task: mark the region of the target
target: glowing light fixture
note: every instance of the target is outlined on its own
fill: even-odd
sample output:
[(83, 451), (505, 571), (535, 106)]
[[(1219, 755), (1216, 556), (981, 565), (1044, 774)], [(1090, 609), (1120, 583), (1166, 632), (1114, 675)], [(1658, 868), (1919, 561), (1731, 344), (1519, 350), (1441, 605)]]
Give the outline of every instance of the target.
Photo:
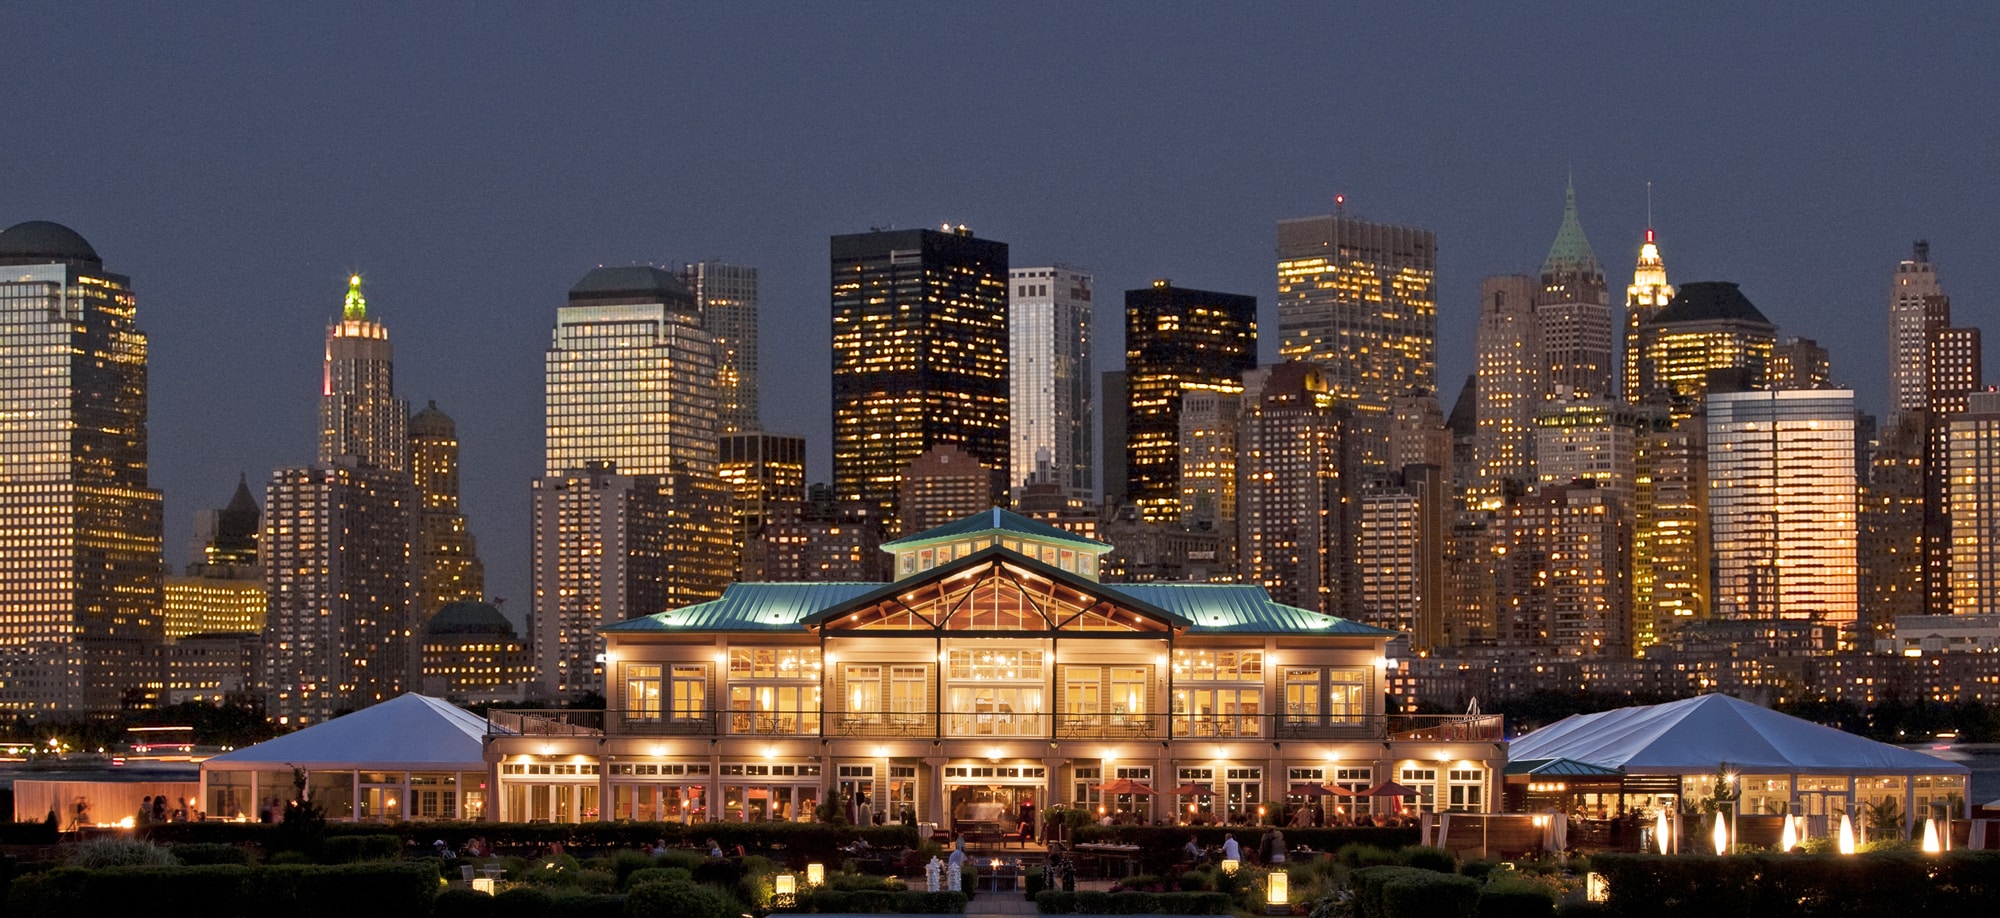
[(494, 895), (496, 883), (494, 879), (489, 877), (472, 879), (472, 889), (477, 892)]
[(1220, 866), (1224, 873), (1231, 875), (1236, 873), (1239, 866), (1239, 861), (1235, 859), (1223, 859)]
[(1789, 815), (1784, 818), (1784, 824), (1781, 836), (1780, 845), (1781, 852), (1789, 852), (1796, 848), (1799, 842), (1795, 818)]
[(1837, 849), (1841, 855), (1850, 855), (1855, 853), (1856, 843), (1854, 827), (1849, 814), (1843, 812), (1837, 838)]
[(1926, 818), (1921, 849), (1926, 854), (1937, 854), (1942, 852), (1942, 846), (1936, 821), (1930, 818)]
[(1289, 894), (1288, 875), (1280, 868), (1268, 874), (1266, 880), (1266, 904), (1268, 913), (1289, 913)]
[(1716, 813), (1715, 818), (1715, 826), (1712, 835), (1716, 854), (1720, 856), (1728, 853), (1729, 841), (1729, 835), (1728, 826), (1722, 813)]
[(1671, 828), (1666, 810), (1663, 806), (1658, 812), (1655, 830), (1655, 836), (1658, 848), (1660, 854), (1665, 855), (1671, 853)]
[(811, 863), (807, 865), (806, 882), (809, 887), (819, 887), (825, 883), (825, 874), (824, 865), (820, 863)]

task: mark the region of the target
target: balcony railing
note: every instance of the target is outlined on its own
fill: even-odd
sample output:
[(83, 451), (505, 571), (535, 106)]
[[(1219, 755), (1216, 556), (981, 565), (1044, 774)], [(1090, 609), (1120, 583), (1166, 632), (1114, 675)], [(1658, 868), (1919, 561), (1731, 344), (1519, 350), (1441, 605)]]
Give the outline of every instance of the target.
[(1333, 713), (1221, 714), (1021, 713), (986, 711), (687, 710), (556, 710), (494, 710), (488, 713), (489, 734), (509, 733), (536, 736), (719, 736), (986, 739), (1027, 738), (1061, 740), (1120, 739), (1133, 740), (1222, 739), (1282, 741), (1292, 739), (1494, 742), (1504, 737), (1500, 715), (1346, 715)]

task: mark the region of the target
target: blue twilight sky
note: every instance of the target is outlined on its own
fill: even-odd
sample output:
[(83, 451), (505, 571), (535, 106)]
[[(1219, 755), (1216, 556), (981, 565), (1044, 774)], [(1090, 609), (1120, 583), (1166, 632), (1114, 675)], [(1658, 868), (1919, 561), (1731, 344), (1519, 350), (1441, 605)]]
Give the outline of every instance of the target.
[(166, 490), (169, 563), (181, 563), (194, 510), (223, 504), (241, 471), (259, 485), (274, 467), (310, 461), (323, 327), (338, 311), (346, 272), (363, 271), (372, 312), (392, 330), (401, 395), (456, 417), (464, 449), (464, 503), (497, 594), (517, 619), (527, 607), (527, 482), (541, 467), (541, 355), (564, 292), (592, 266), (720, 257), (762, 269), (765, 426), (808, 436), (814, 480), (829, 475), (827, 236), (874, 226), (961, 223), (1010, 245), (1016, 266), (1063, 260), (1096, 272), (1099, 370), (1119, 365), (1121, 291), (1155, 279), (1259, 296), (1266, 333), (1275, 333), (1273, 249), (1277, 219), (1326, 212), (1338, 191), (1358, 216), (1430, 227), (1439, 235), (1440, 383), (1449, 400), (1468, 371), (1478, 278), (1536, 270), (1558, 224), (1565, 174), (1574, 173), (1584, 226), (1616, 289), (1628, 282), (1653, 181), (1655, 222), (1673, 280), (1734, 280), (1788, 334), (1818, 338), (1870, 409), (1884, 402), (1887, 277), (1914, 238), (1926, 237), (1961, 324), (1990, 324), (2000, 273), (1995, 166), (2000, 163), (2000, 7), (1992, 4), (1556, 4), (786, 3), (782, 4), (11, 3), (0, 8), (7, 129), (0, 131), (0, 225), (45, 218), (73, 226), (135, 284), (151, 346), (153, 484)]

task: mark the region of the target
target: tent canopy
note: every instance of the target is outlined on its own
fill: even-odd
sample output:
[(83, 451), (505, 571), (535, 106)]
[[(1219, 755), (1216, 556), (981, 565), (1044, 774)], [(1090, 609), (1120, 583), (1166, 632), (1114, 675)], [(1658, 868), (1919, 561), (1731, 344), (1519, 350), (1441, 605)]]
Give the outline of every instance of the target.
[(261, 743), (210, 758), (201, 764), (203, 771), (338, 770), (423, 771), (484, 771), (483, 740), (488, 731), (487, 721), (440, 699), (414, 694), (406, 695)]
[(1511, 760), (1564, 759), (1634, 775), (1682, 775), (1712, 772), (1725, 763), (1733, 772), (1757, 774), (1900, 774), (1967, 775), (1968, 767), (1929, 755), (1845, 733), (1718, 693), (1679, 701), (1569, 717), (1513, 741), (1508, 753)]

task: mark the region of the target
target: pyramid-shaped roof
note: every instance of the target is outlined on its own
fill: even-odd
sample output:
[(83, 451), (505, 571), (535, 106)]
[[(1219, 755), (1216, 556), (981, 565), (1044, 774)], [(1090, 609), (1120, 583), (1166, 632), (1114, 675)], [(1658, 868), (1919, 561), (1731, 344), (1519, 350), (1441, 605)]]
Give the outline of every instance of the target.
[(1585, 235), (1577, 213), (1574, 187), (1572, 182), (1566, 189), (1564, 213), (1556, 236), (1546, 257), (1542, 270), (1543, 274), (1569, 274), (1602, 275), (1602, 270)]
[(1742, 294), (1736, 283), (1710, 281), (1689, 283), (1681, 286), (1667, 307), (1650, 319), (1647, 324), (1656, 325), (1705, 322), (1738, 321), (1775, 328), (1774, 324)]
[(1110, 550), (1110, 545), (1024, 516), (1003, 508), (995, 507), (937, 527), (884, 543), (880, 548), (890, 551), (927, 542), (959, 539), (987, 532), (1008, 533), (1038, 540), (1066, 543), (1101, 552)]
[(307, 770), (485, 770), (483, 748), (489, 722), (439, 698), (407, 693), (396, 698), (277, 738), (210, 758), (201, 764), (204, 771), (278, 770), (296, 768)]
[(1570, 717), (1514, 740), (1507, 754), (1511, 760), (1562, 759), (1617, 770), (1629, 775), (1709, 774), (1725, 764), (1735, 772), (1759, 774), (1969, 774), (1968, 767), (1923, 753), (1875, 741), (1786, 715), (1726, 695), (1710, 694), (1673, 702)]

